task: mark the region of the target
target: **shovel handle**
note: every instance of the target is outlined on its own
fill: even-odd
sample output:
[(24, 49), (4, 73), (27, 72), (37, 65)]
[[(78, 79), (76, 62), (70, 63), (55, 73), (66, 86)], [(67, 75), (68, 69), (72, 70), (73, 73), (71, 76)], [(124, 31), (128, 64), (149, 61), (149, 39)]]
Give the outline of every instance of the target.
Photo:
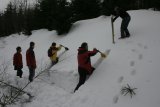
[(107, 56), (105, 54), (98, 50), (97, 50), (101, 55), (101, 57), (105, 58)]
[(66, 47), (62, 45), (60, 45), (65, 48), (65, 50), (69, 51), (68, 50), (70, 49)]

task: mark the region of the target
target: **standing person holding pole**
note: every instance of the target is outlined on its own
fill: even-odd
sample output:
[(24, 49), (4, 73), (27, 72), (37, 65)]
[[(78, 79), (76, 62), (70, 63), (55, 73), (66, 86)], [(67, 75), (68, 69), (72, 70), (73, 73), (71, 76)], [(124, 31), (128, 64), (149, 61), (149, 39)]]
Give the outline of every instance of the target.
[(122, 18), (121, 29), (121, 35), (120, 39), (127, 38), (125, 37), (130, 37), (130, 34), (128, 28), (127, 28), (131, 19), (130, 15), (125, 11), (122, 9), (118, 7), (116, 7), (114, 8), (115, 14), (115, 18), (113, 18), (112, 22), (113, 22), (120, 16)]

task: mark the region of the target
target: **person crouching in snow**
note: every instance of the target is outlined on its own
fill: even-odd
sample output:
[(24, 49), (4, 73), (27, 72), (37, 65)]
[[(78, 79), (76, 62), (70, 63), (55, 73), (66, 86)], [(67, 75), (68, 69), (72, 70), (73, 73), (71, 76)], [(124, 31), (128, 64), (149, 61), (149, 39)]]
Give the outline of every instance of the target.
[(54, 64), (58, 63), (58, 61), (57, 52), (60, 51), (62, 46), (61, 45), (57, 47), (56, 48), (56, 43), (54, 41), (51, 46), (48, 50), (48, 58), (49, 56), (53, 66)]
[(95, 69), (96, 68), (92, 67), (90, 57), (96, 55), (98, 51), (95, 47), (93, 50), (94, 51), (88, 51), (88, 46), (86, 42), (82, 43), (81, 47), (80, 48), (79, 46), (77, 58), (78, 60), (78, 68), (79, 78), (79, 82), (76, 87), (74, 91), (75, 92), (83, 83), (84, 85), (87, 75), (93, 74), (92, 73)]
[(18, 51), (14, 54), (13, 59), (14, 70), (17, 70), (17, 77), (18, 75), (21, 79), (22, 77), (23, 71), (22, 70), (23, 66), (22, 57), (21, 51), (21, 47), (17, 47), (16, 50)]

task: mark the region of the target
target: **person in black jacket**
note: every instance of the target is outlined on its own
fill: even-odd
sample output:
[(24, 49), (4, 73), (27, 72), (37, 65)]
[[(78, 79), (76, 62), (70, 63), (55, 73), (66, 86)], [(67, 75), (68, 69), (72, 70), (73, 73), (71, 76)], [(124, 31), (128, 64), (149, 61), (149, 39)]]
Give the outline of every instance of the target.
[(125, 37), (130, 37), (130, 34), (127, 27), (128, 27), (129, 23), (131, 19), (130, 15), (125, 11), (122, 9), (118, 7), (115, 7), (114, 9), (115, 13), (113, 14), (115, 14), (115, 18), (112, 20), (113, 22), (120, 16), (122, 18), (121, 29), (121, 35), (120, 39), (127, 38)]

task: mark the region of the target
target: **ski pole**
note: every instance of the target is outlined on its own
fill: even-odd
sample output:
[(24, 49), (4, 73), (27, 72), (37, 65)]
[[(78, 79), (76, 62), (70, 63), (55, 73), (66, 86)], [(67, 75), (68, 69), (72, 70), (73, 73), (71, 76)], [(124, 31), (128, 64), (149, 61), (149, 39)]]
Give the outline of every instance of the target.
[(64, 46), (60, 44), (61, 46), (65, 48), (65, 50), (67, 50), (68, 52), (69, 48)]
[(101, 57), (105, 58), (107, 56), (105, 54), (98, 50), (97, 50), (101, 55)]
[(115, 37), (114, 32), (114, 27), (113, 20), (113, 16), (111, 16), (111, 20), (112, 32), (112, 43), (115, 44), (114, 35)]

